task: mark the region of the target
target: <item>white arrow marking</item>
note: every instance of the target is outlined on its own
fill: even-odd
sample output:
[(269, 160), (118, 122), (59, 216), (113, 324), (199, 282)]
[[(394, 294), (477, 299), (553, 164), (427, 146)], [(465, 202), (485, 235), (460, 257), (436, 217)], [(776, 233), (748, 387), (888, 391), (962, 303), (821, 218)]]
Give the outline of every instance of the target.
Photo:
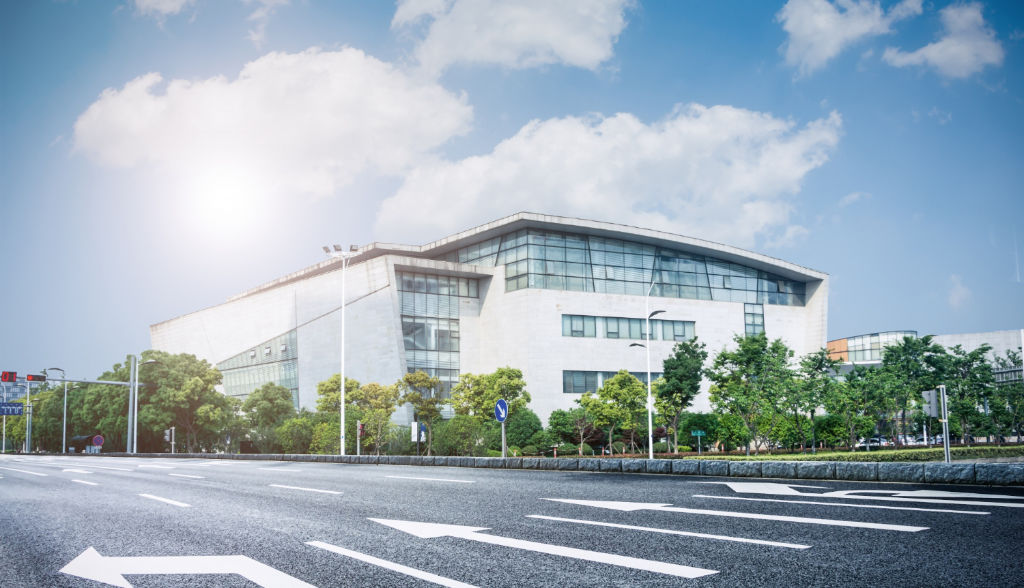
[(139, 494), (139, 496), (145, 498), (154, 500), (180, 507), (190, 507), (191, 505), (184, 503), (165, 498), (160, 497), (148, 494)]
[(916, 532), (929, 529), (926, 527), (921, 527), (865, 522), (763, 514), (673, 507), (668, 504), (603, 501), (595, 501), (547, 498), (546, 500), (629, 512), (643, 510), (651, 510), (692, 514), (779, 521), (834, 526), (862, 528), (908, 532)]
[(17, 472), (29, 474), (37, 476), (45, 477), (48, 475), (46, 474), (13, 468), (0, 467), (0, 469)]
[(435, 538), (449, 536), (495, 545), (607, 564), (687, 578), (695, 578), (717, 573), (717, 571), (625, 556), (515, 539), (479, 533), (489, 529), (474, 527), (406, 521), (377, 519), (370, 520), (422, 538)]
[(807, 549), (812, 546), (805, 545), (754, 539), (675, 530), (645, 527), (594, 521), (563, 518), (540, 515), (527, 515), (527, 518), (532, 518), (562, 522), (566, 522), (641, 531), (701, 538), (780, 547), (796, 549)]
[[(1024, 504), (1012, 504), (996, 502), (967, 500), (948, 500), (939, 498), (979, 498), (1024, 500), (1024, 497), (1005, 495), (998, 495), (929, 490), (902, 491), (898, 490), (844, 490), (821, 493), (804, 493), (793, 489), (809, 486), (793, 486), (785, 484), (729, 482), (706, 482), (726, 485), (736, 492), (741, 493), (767, 494), (789, 496), (800, 496), (822, 498), (835, 498), (880, 501), (960, 505), (997, 506), (1011, 508), (1024, 508)], [(867, 494), (886, 494), (889, 496), (869, 495), (860, 495)]]
[(124, 575), (176, 574), (237, 574), (260, 586), (288, 588), (315, 588), (308, 584), (262, 563), (242, 555), (220, 556), (117, 557), (104, 557), (90, 547), (59, 571), (63, 573), (123, 588), (131, 588), (131, 584), (125, 580)]
[(309, 492), (324, 493), (329, 494), (340, 495), (344, 493), (339, 491), (308, 488), (274, 484), (270, 484), (269, 486), (279, 488), (296, 490)]
[(374, 565), (423, 580), (451, 588), (475, 588), (474, 586), (448, 578), (378, 558), (319, 541), (311, 541), (306, 544), (346, 556)]
[(803, 504), (872, 509), (900, 510), (926, 512), (951, 513), (973, 515), (989, 515), (989, 512), (977, 511), (970, 511), (946, 509), (934, 509), (915, 507), (905, 507), (878, 505), (846, 504), (842, 503), (798, 500), (776, 499), (723, 496), (699, 495), (693, 495), (693, 497), (700, 498), (764, 502), (770, 502), (792, 504)]
[(460, 483), (466, 483), (470, 484), (475, 483), (475, 481), (452, 479), (441, 479), (425, 477), (399, 476), (392, 476), (385, 476), (386, 478), (415, 480), (432, 481), (445, 482)]

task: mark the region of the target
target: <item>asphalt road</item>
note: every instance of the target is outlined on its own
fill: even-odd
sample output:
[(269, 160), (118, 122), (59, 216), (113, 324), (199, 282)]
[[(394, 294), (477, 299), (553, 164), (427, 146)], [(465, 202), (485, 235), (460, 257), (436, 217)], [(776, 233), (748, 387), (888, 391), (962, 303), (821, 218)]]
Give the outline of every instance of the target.
[(464, 586), (1020, 586), (1024, 581), (1024, 488), (804, 481), (698, 477), (249, 461), (91, 457), (0, 456), (0, 587), (135, 585), (139, 586)]

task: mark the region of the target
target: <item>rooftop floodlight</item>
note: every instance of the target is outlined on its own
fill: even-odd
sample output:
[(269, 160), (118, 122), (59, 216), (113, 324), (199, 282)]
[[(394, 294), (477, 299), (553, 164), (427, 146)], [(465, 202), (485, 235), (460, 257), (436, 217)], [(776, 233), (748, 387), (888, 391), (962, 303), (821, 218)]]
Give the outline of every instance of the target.
[(338, 244), (334, 244), (333, 247), (334, 251), (337, 252), (341, 252), (343, 251), (342, 247)]
[(356, 245), (350, 245), (350, 252), (357, 252), (359, 249), (360, 248)]
[(331, 252), (330, 248), (327, 246), (323, 246), (322, 248), (325, 253), (329, 255)]

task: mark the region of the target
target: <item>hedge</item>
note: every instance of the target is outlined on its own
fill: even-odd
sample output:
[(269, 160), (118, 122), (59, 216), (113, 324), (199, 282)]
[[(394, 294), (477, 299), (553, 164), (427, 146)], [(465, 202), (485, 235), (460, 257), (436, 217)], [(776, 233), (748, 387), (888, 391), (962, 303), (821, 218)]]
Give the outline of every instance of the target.
[[(944, 451), (941, 447), (930, 449), (883, 450), (864, 452), (825, 452), (797, 454), (766, 454), (745, 456), (737, 455), (706, 454), (702, 456), (686, 456), (681, 459), (706, 459), (740, 461), (752, 460), (759, 461), (830, 461), (853, 462), (931, 462), (944, 460)], [(989, 446), (969, 447), (951, 447), (951, 459), (979, 459), (1009, 457), (1024, 457), (1024, 445), (996, 447)]]

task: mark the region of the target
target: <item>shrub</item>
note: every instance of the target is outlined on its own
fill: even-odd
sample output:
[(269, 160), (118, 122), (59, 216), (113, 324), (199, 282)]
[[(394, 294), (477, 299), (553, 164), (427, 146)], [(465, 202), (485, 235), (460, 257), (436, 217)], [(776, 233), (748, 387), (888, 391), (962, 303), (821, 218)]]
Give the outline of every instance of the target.
[(591, 456), (595, 454), (595, 452), (593, 448), (588, 444), (584, 443), (583, 445), (582, 443), (582, 454), (585, 456)]
[(557, 450), (558, 456), (572, 456), (578, 454), (578, 446), (574, 444), (570, 443), (563, 443), (558, 446)]
[(621, 454), (625, 453), (626, 445), (623, 441), (619, 441), (612, 444), (613, 449), (615, 454)]
[(666, 453), (670, 450), (667, 442), (658, 442), (653, 445), (653, 451), (656, 453)]
[(522, 455), (534, 456), (538, 454), (538, 450), (536, 446), (532, 445), (527, 445), (522, 448)]

